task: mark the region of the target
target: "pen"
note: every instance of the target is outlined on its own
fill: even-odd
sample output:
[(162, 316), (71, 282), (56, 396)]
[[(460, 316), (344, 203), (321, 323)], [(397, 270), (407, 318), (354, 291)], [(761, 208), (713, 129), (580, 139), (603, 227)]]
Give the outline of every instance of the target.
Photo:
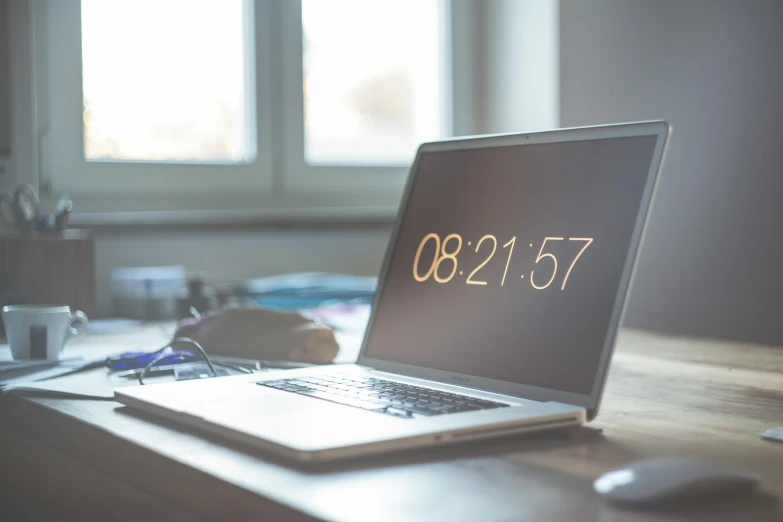
[[(174, 375), (174, 367), (160, 367), (158, 368), (152, 368), (147, 371), (146, 376), (151, 377), (169, 375)], [(144, 372), (144, 368), (129, 370), (118, 373), (114, 375), (119, 378), (136, 379)]]

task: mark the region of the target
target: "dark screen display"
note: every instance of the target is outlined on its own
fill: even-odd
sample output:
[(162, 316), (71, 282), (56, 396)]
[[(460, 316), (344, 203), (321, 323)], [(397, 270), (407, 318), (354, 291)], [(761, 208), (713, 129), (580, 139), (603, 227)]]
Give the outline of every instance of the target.
[(571, 142), (422, 153), (371, 326), (365, 355), (373, 358), (581, 394), (591, 393), (656, 143), (656, 135)]

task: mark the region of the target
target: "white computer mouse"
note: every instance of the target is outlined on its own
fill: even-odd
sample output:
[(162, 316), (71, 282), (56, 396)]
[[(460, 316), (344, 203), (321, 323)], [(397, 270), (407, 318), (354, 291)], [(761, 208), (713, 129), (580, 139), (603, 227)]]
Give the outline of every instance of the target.
[(638, 461), (601, 475), (594, 483), (594, 490), (611, 502), (623, 504), (655, 505), (664, 503), (705, 499), (719, 495), (748, 492), (756, 488), (761, 481), (758, 476), (715, 461), (695, 458), (676, 458), (672, 457)]

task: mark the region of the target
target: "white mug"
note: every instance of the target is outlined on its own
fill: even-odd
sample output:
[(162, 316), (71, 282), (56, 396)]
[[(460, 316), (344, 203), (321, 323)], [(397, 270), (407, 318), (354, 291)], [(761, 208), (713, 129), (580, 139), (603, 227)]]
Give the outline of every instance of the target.
[(64, 345), (69, 336), (78, 334), (87, 329), (88, 323), (88, 318), (82, 311), (71, 312), (70, 306), (61, 306), (12, 305), (3, 307), (2, 316), (13, 359), (46, 359), (51, 360), (58, 359)]

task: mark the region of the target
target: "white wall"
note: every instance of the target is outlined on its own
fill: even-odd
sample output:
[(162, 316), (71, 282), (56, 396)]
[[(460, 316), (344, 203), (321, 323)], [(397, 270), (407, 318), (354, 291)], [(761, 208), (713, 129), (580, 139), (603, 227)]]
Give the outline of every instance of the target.
[(671, 146), (629, 304), (627, 324), (670, 332), (783, 344), (783, 84), (783, 3), (775, 0), (562, 0), (560, 10), (561, 124), (569, 126), (666, 117), (674, 125)]
[(559, 122), (558, 13), (558, 0), (483, 0), (478, 3), (478, 40), (477, 69), (480, 79), (478, 86), (478, 115), (473, 133), (516, 132), (556, 128)]

